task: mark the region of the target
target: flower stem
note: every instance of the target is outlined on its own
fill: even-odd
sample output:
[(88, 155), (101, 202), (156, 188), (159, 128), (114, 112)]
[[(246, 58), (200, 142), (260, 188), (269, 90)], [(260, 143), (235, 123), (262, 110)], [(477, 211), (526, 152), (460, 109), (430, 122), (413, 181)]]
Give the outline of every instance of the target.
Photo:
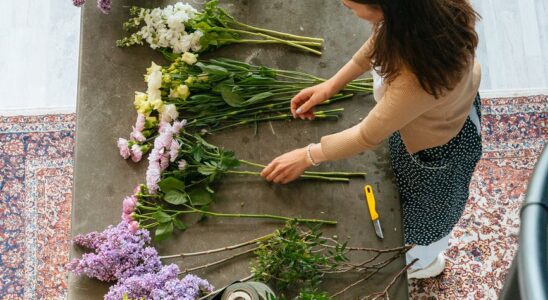
[(271, 36), (266, 34), (235, 29), (231, 29), (219, 27), (218, 29), (222, 31), (229, 31), (237, 33), (252, 35), (259, 36), (268, 39), (278, 41), (279, 43), (289, 45), (306, 51), (311, 52), (315, 54), (319, 55), (323, 54), (319, 51), (299, 44), (298, 44), (285, 40)]
[[(280, 44), (280, 42), (276, 40), (270, 40), (272, 39), (266, 40), (244, 39), (220, 39), (219, 42), (240, 43), (261, 44)], [(287, 42), (305, 46), (320, 47), (322, 46), (322, 44), (317, 42), (303, 41), (299, 41), (289, 40), (291, 41), (287, 41)]]
[(208, 211), (201, 210), (187, 205), (188, 208), (193, 210), (198, 213), (205, 215), (217, 217), (238, 218), (258, 218), (267, 219), (280, 220), (285, 221), (294, 220), (301, 223), (316, 223), (332, 225), (336, 225), (337, 221), (324, 220), (316, 219), (307, 219), (293, 218), (273, 215), (267, 214), (239, 214), (219, 213)]
[(325, 40), (321, 38), (317, 38), (302, 36), (294, 35), (292, 34), (275, 31), (273, 30), (256, 27), (236, 21), (234, 19), (233, 23), (239, 26), (243, 27), (247, 29), (265, 33), (272, 35), (276, 35), (282, 37), (297, 39), (307, 41), (313, 41), (321, 43), (325, 42), (323, 41)]
[[(322, 176), (316, 175), (311, 175), (305, 174), (300, 176), (301, 179), (310, 179), (327, 181), (336, 182), (347, 182), (351, 181), (347, 178), (335, 177)], [(233, 174), (245, 175), (249, 175), (260, 176), (260, 172), (246, 171), (227, 170), (226, 173)]]
[[(338, 176), (345, 177), (353, 177), (364, 176), (368, 173), (352, 172), (331, 172), (311, 171), (305, 171), (304, 174), (307, 175), (333, 176), (336, 177)], [(251, 162), (244, 160), (240, 160), (239, 159), (240, 163), (255, 167), (262, 168), (262, 169), (266, 167), (266, 165), (259, 164)]]

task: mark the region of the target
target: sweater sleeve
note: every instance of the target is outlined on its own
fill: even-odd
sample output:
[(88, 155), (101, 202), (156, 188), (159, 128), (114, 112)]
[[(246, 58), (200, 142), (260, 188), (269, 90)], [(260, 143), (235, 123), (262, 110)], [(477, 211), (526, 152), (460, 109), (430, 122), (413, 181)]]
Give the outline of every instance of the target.
[(373, 34), (361, 47), (357, 52), (353, 55), (352, 60), (356, 63), (366, 71), (370, 70), (371, 68), (371, 62), (369, 56), (369, 54), (373, 46)]
[(433, 108), (438, 103), (433, 96), (424, 91), (413, 74), (406, 71), (400, 74), (393, 82), (389, 84), (384, 96), (370, 112), (362, 122), (355, 126), (341, 132), (322, 137), (321, 142), (322, 150), (325, 156), (329, 160), (335, 160), (349, 157), (378, 146), (395, 131), (399, 130), (425, 112)]

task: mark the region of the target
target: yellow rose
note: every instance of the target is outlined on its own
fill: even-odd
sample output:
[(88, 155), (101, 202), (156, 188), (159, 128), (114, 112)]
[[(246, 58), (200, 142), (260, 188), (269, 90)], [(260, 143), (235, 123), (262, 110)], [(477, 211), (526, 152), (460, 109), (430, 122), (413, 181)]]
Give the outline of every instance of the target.
[(178, 88), (172, 89), (171, 89), (169, 97), (172, 98), (179, 98), (185, 100), (190, 94), (190, 92), (188, 86), (184, 85), (180, 85), (176, 87)]
[(176, 91), (179, 96), (179, 98), (182, 98), (183, 100), (187, 99), (190, 94), (190, 93), (189, 89), (187, 85), (179, 85)]
[(152, 106), (151, 102), (147, 101), (143, 101), (138, 107), (136, 106), (137, 111), (147, 117), (149, 116), (152, 110)]
[(198, 81), (201, 82), (207, 82), (208, 80), (208, 75), (199, 75), (198, 77)]
[(154, 110), (161, 111), (163, 107), (164, 103), (163, 102), (160, 98), (157, 98), (157, 99), (150, 101), (150, 103)]
[(184, 62), (189, 65), (192, 65), (196, 63), (197, 61), (197, 55), (194, 54), (189, 52), (186, 52), (182, 55), (181, 60)]
[(193, 76), (189, 76), (185, 81), (186, 84), (190, 84), (194, 83), (194, 82), (196, 79), (197, 78)]

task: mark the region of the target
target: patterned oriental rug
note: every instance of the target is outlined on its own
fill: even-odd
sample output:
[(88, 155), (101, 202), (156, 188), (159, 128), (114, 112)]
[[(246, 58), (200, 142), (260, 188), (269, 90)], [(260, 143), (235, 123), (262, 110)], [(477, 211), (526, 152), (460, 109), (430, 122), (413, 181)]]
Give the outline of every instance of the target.
[[(67, 291), (67, 275), (63, 265), (68, 261), (70, 230), (70, 215), (72, 196), (73, 152), (74, 144), (75, 114), (23, 117), (0, 117), (0, 299), (65, 299)], [(482, 100), (484, 155), (477, 168), (471, 187), (471, 195), (465, 213), (456, 227), (447, 253), (448, 261), (447, 267), (443, 274), (432, 279), (410, 281), (410, 295), (412, 299), (496, 299), (504, 283), (506, 275), (516, 251), (519, 228), (519, 208), (526, 192), (526, 185), (543, 146), (548, 140), (548, 96), (489, 99)]]

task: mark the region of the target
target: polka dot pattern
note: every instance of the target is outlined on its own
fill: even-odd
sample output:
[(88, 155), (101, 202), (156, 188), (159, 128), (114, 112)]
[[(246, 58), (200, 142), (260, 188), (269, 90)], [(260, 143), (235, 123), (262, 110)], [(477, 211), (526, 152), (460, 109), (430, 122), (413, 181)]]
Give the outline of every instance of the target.
[[(444, 145), (420, 151), (412, 155), (408, 153), (399, 133), (394, 133), (389, 140), (389, 145), (391, 161), (402, 203), (405, 244), (429, 245), (449, 234), (462, 215), (469, 195), (469, 187), (474, 170), (482, 154), (481, 138), (474, 124), (468, 116), (462, 129), (457, 136)], [(480, 115), (480, 99), (478, 94), (473, 102), (476, 110)]]

